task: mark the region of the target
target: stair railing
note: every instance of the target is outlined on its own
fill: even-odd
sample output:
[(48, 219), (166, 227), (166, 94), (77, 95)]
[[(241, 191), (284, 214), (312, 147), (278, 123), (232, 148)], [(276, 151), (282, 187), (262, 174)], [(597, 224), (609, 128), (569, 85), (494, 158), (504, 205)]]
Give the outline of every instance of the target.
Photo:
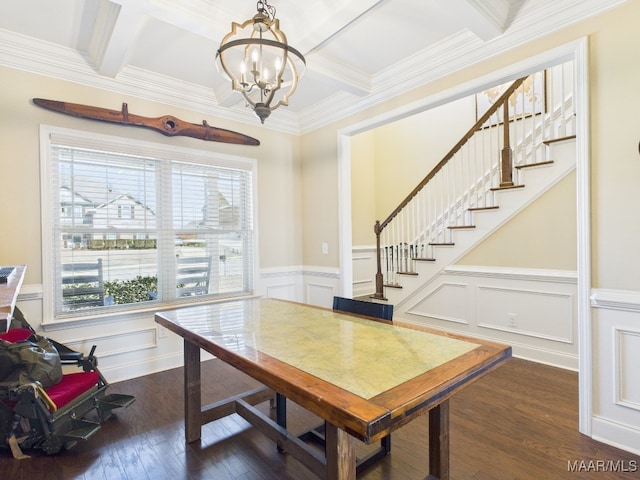
[[(513, 82), (445, 156), (409, 194), (383, 222), (376, 221), (374, 231), (376, 236), (377, 268), (375, 279), (376, 290), (373, 298), (384, 299), (384, 277), (381, 264), (385, 258), (388, 279), (400, 273), (410, 273), (409, 263), (415, 260), (432, 260), (425, 256), (428, 246), (452, 244), (446, 237), (446, 231), (457, 227), (464, 228), (464, 211), (470, 207), (491, 208), (485, 195), (488, 190), (485, 186), (492, 183), (496, 173), (491, 161), (487, 165), (465, 162), (471, 154), (490, 158), (498, 143), (502, 143), (499, 176), (500, 188), (513, 188), (513, 149), (510, 143), (511, 118), (510, 113), (510, 99), (528, 77), (523, 77)], [(489, 132), (497, 130), (483, 127), (501, 109), (503, 114), (502, 138)], [(433, 186), (431, 193), (420, 200), (410, 213), (405, 208), (422, 193), (427, 185)], [(464, 146), (483, 129), (487, 131), (477, 143), (473, 145), (472, 151), (463, 151)], [(387, 227), (392, 230), (387, 235), (396, 241), (386, 242), (384, 256), (380, 237)], [(455, 158), (461, 159), (453, 167), (454, 171), (444, 169)], [(466, 166), (472, 165), (475, 171), (464, 171)], [(397, 279), (391, 278), (389, 285), (397, 284)], [(394, 218), (401, 225), (393, 225)], [(463, 188), (456, 184), (467, 183)], [(405, 230), (411, 233), (401, 235)]]

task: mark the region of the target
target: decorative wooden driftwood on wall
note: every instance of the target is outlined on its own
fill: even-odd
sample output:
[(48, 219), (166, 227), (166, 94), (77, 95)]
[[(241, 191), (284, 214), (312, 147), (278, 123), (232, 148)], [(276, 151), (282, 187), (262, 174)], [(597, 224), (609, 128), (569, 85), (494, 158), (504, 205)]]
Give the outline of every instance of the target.
[(200, 124), (189, 123), (169, 115), (153, 118), (130, 114), (127, 103), (123, 103), (121, 111), (85, 105), (38, 98), (34, 98), (33, 102), (38, 106), (61, 113), (78, 117), (125, 125), (144, 127), (157, 131), (167, 136), (187, 136), (204, 140), (225, 143), (256, 146), (260, 144), (259, 140), (237, 132), (210, 126), (205, 120)]

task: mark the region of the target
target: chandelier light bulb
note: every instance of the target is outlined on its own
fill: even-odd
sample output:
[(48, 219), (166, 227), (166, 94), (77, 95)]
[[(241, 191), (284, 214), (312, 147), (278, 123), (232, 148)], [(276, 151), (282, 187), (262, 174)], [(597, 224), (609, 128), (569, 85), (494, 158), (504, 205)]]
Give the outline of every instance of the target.
[[(222, 40), (216, 55), (217, 64), (231, 80), (231, 88), (243, 95), (247, 105), (252, 108), (263, 124), (272, 111), (283, 105), (288, 105), (290, 96), (294, 93), (306, 67), (304, 56), (296, 49), (288, 45), (286, 35), (279, 29), (279, 21), (275, 16), (275, 8), (268, 4), (266, 0), (260, 0), (257, 4), (257, 13), (250, 19), (241, 24), (233, 22), (231, 30)], [(251, 70), (247, 71), (250, 63)]]

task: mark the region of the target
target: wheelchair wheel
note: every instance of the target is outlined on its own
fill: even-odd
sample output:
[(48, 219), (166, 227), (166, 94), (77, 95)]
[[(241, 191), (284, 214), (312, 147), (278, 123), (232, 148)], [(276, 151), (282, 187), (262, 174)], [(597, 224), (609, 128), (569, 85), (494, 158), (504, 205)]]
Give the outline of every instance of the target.
[(62, 449), (64, 445), (63, 439), (55, 435), (49, 435), (42, 443), (41, 448), (46, 454), (51, 455), (58, 453)]

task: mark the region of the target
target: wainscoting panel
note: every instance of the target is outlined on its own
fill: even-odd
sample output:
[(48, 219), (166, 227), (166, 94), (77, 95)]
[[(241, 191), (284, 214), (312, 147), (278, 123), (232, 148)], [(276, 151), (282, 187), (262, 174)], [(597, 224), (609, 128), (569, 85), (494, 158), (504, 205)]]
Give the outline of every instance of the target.
[(332, 305), (333, 297), (336, 293), (335, 285), (321, 283), (307, 282), (306, 285), (306, 303), (317, 306), (328, 307)]
[(593, 361), (594, 367), (592, 379), (593, 393), (592, 438), (640, 454), (640, 376), (638, 372), (640, 364), (640, 292), (605, 290), (593, 290), (591, 296), (592, 304), (593, 342)]
[(262, 269), (260, 276), (260, 282), (257, 293), (268, 297), (306, 303), (326, 307), (331, 307), (334, 295), (339, 291), (340, 274), (338, 269), (315, 266), (295, 266), (272, 269)]
[(65, 341), (65, 343), (68, 347), (78, 351), (89, 352), (93, 345), (97, 345), (96, 354), (100, 359), (157, 347), (157, 341), (156, 328), (146, 328), (144, 329), (122, 332), (116, 335), (102, 335), (85, 338), (81, 340)]
[(259, 284), (257, 287), (257, 293), (267, 297), (293, 301), (301, 301), (302, 295), (302, 267), (296, 266), (279, 268), (265, 269), (261, 270), (259, 280)]
[(452, 332), (509, 344), (513, 349), (514, 356), (575, 370), (578, 365), (577, 322), (577, 284), (575, 272), (465, 266), (456, 265), (447, 268), (405, 300), (394, 306), (394, 319), (425, 325)]
[(314, 266), (305, 266), (303, 274), (303, 278), (305, 297), (300, 301), (313, 305), (329, 308), (331, 308), (333, 303), (333, 296), (339, 294), (340, 288), (340, 271), (336, 269)]
[(437, 285), (434, 289), (426, 294), (423, 299), (406, 312), (418, 316), (431, 318), (447, 322), (469, 325), (468, 314), (468, 286), (465, 284), (445, 282)]
[(538, 338), (560, 342), (573, 343), (572, 312), (572, 297), (571, 293), (561, 294), (547, 291), (497, 287), (480, 285), (477, 289), (477, 310), (478, 326), (484, 328), (505, 331)]
[(295, 283), (282, 283), (278, 284), (268, 285), (266, 288), (266, 296), (270, 298), (276, 298), (280, 299), (293, 301), (297, 301), (298, 297), (297, 293), (298, 289), (298, 285)]
[(615, 388), (616, 392), (616, 404), (625, 407), (631, 408), (640, 412), (640, 381), (637, 380), (639, 376), (638, 371), (640, 364), (640, 330), (625, 330), (615, 328), (615, 335), (616, 339), (614, 357), (617, 364), (615, 370), (617, 374), (615, 378), (616, 384)]
[(375, 274), (377, 270), (376, 254), (376, 250), (374, 246), (365, 246), (361, 247), (354, 247), (352, 253), (352, 264), (353, 274), (352, 285), (354, 297), (370, 295), (375, 291)]

